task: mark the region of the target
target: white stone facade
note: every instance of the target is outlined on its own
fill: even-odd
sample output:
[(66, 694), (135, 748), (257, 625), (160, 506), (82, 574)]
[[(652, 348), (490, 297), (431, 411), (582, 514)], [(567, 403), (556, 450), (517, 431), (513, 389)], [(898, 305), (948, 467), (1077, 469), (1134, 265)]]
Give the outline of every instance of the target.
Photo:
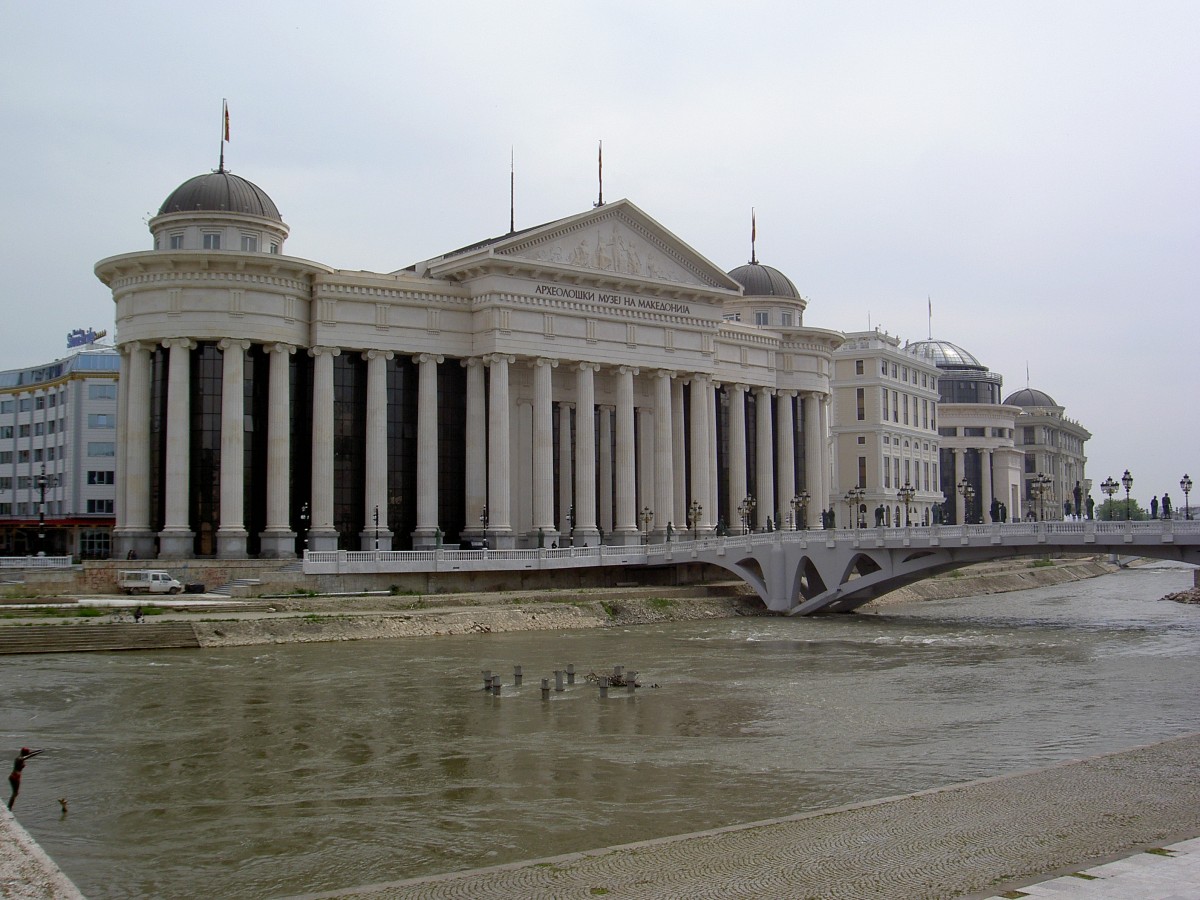
[[(158, 249), (115, 256), (97, 263), (96, 274), (113, 292), (121, 367), (116, 550), (146, 556), (288, 556), (300, 549), (430, 547), (446, 540), (486, 540), (494, 547), (660, 541), (690, 526), (702, 534), (739, 521), (737, 505), (750, 491), (760, 498), (757, 526), (777, 517), (800, 489), (827, 498), (833, 489), (829, 444), (832, 355), (844, 338), (839, 332), (802, 326), (802, 303), (790, 328), (727, 321), (727, 311), (746, 306), (741, 286), (628, 201), (620, 201), (388, 273), (343, 271), (281, 254), (286, 225), (269, 217), (225, 211), (223, 226), (231, 236), (258, 230), (257, 250), (194, 247), (213, 217), (211, 211), (165, 213), (150, 221)], [(184, 236), (174, 249), (163, 238), (173, 232)], [(815, 503), (808, 524), (820, 521)]]

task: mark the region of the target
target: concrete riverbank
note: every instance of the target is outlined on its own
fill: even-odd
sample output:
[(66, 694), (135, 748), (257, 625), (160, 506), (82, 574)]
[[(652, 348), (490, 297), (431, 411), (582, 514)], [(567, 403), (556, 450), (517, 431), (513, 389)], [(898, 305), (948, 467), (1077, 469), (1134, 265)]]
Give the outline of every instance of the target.
[[(603, 895), (625, 898), (715, 898), (851, 898), (874, 897), (933, 898), (1025, 896), (1018, 888), (1046, 877), (1073, 873), (1104, 861), (1196, 837), (1200, 830), (1200, 734), (1052, 767), (802, 815), (501, 866), (310, 895), (292, 900), (364, 897), (391, 900), (406, 898), (588, 898)], [(1177, 883), (1175, 896), (1199, 897), (1200, 884)], [(1167, 896), (1136, 891), (1129, 896)]]

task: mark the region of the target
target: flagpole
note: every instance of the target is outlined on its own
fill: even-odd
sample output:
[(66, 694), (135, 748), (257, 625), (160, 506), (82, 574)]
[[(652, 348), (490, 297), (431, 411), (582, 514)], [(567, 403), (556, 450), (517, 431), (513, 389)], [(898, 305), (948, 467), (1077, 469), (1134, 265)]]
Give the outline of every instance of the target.
[(755, 210), (752, 206), (752, 230), (751, 237), (752, 253), (750, 263), (753, 264), (757, 264), (756, 249), (756, 221)]
[(227, 100), (223, 98), (222, 109), (221, 135), (218, 173), (224, 173), (224, 145), (227, 138), (228, 119)]
[(510, 148), (510, 234), (515, 233), (515, 149)]
[(593, 205), (598, 208), (604, 205), (603, 196), (603, 184), (602, 161), (602, 140), (599, 141), (598, 162), (598, 178), (599, 186), (598, 201)]

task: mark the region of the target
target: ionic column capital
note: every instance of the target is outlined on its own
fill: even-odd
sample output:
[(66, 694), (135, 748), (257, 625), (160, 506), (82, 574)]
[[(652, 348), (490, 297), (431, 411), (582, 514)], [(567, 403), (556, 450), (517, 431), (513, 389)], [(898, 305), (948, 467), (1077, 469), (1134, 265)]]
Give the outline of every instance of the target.
[(494, 364), (503, 363), (510, 365), (516, 362), (516, 357), (511, 355), (503, 354), (488, 354), (482, 358), (485, 365), (490, 366)]
[(338, 357), (341, 353), (341, 348), (321, 346), (315, 346), (308, 348), (307, 352), (310, 357), (316, 358), (325, 355), (332, 357)]
[(776, 392), (775, 389), (768, 386), (757, 386), (753, 391), (760, 396), (767, 397), (773, 396)]
[(185, 337), (177, 337), (175, 338), (168, 338), (161, 341), (161, 346), (168, 349), (175, 347), (179, 347), (185, 350), (190, 350), (195, 349), (197, 345), (195, 341)]
[(651, 377), (660, 378), (664, 378), (669, 381), (677, 376), (677, 371), (660, 369), (653, 372)]
[(460, 365), (465, 368), (469, 369), (483, 367), (484, 362), (482, 357), (472, 357), (468, 358), (460, 359)]
[(635, 376), (639, 375), (640, 371), (638, 367), (624, 365), (617, 367), (617, 372), (622, 375), (626, 375), (627, 374)]
[(290, 355), (295, 353), (297, 348), (292, 344), (282, 343), (264, 344), (264, 350), (269, 353), (277, 353), (285, 355)]
[(378, 358), (380, 358), (386, 361), (393, 359), (395, 354), (391, 351), (375, 349), (369, 349), (361, 352), (361, 356), (363, 360), (368, 361)]
[(219, 341), (217, 345), (222, 351), (233, 349), (240, 349), (244, 351), (248, 350), (251, 345), (250, 340), (241, 339), (227, 338)]
[[(424, 363), (431, 362), (436, 364), (440, 364), (444, 362), (445, 356), (440, 354), (423, 353), (412, 356), (412, 360), (419, 365)], [(392, 353), (388, 351), (388, 359), (392, 358)]]
[(559, 360), (554, 358), (538, 357), (530, 361), (529, 364), (532, 368), (548, 367), (552, 369), (558, 367), (559, 363)]
[(575, 371), (582, 372), (586, 371), (599, 372), (600, 368), (600, 364), (592, 362), (581, 362), (571, 366)]

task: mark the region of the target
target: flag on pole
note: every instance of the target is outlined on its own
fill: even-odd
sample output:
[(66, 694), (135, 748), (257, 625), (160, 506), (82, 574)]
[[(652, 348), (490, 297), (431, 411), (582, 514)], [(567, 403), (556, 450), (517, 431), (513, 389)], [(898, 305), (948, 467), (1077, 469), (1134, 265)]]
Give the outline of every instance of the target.
[(223, 100), (224, 133), (224, 142), (230, 142), (230, 120), (227, 101)]

